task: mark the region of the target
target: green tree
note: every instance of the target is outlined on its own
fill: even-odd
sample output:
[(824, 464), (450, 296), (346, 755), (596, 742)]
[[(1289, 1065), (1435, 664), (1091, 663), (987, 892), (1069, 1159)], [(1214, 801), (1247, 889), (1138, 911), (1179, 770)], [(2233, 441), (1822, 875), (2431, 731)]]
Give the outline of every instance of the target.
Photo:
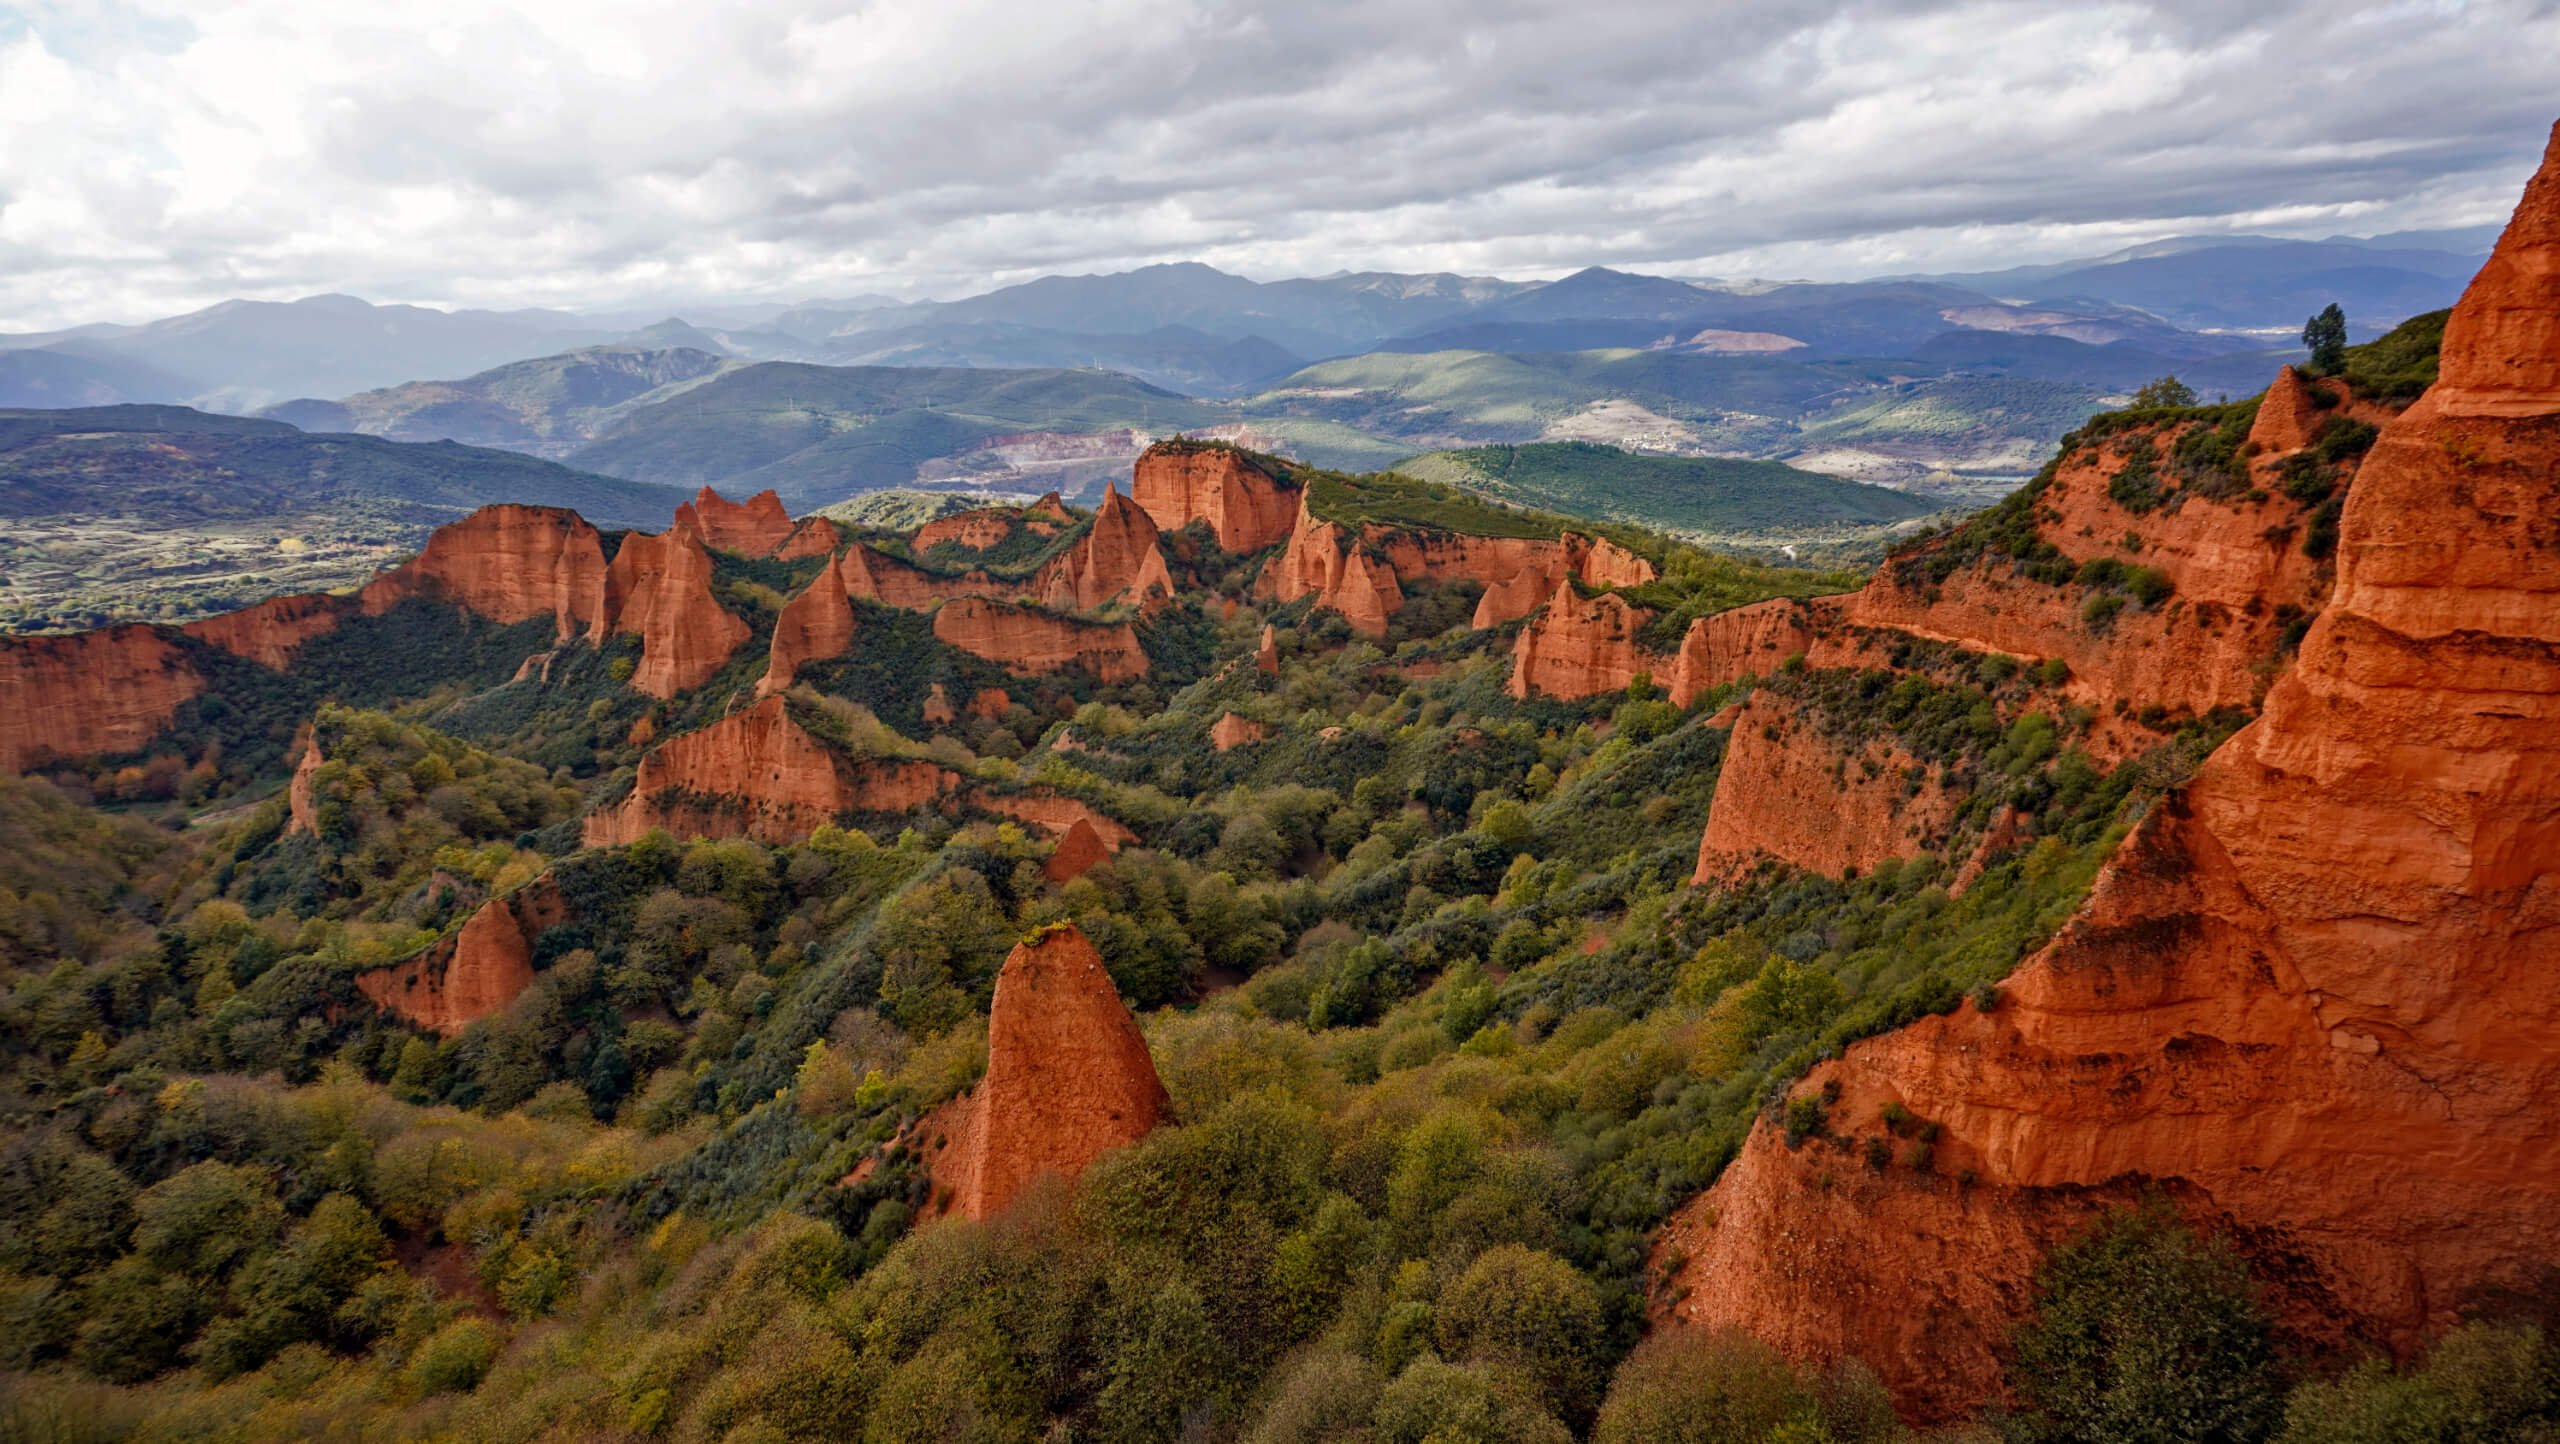
[(2346, 318), (2340, 306), (2333, 302), (2306, 322), (2300, 339), (2310, 350), (2310, 369), (2318, 375), (2335, 375), (2344, 369), (2348, 339)]
[(2269, 1319), (2258, 1301), (2246, 1265), (2225, 1240), (2197, 1236), (2165, 1202), (2155, 1201), (2110, 1215), (2086, 1236), (2054, 1252), (2039, 1273), (2037, 1313), (2019, 1335), (2013, 1382), (2032, 1408), (2028, 1418), (2039, 1437), (2083, 1444), (2245, 1444), (2271, 1435), (2282, 1405), (2282, 1391), (2273, 1367)]
[(2132, 410), (2192, 408), (2199, 403), (2194, 390), (2174, 375), (2165, 375), (2143, 385), (2134, 395), (2130, 404)]

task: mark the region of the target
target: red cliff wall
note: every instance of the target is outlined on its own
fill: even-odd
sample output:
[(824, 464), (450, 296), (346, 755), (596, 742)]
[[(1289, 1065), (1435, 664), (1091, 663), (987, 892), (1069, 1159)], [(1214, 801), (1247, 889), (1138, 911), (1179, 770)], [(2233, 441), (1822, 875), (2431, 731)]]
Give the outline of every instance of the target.
[(633, 534), (625, 537), (611, 565), (608, 582), (613, 629), (639, 633), (644, 652), (630, 683), (635, 689), (665, 699), (710, 679), (752, 633), (746, 624), (719, 606), (711, 594), (712, 562), (691, 529), (678, 528), (660, 535)]
[(1385, 635), (1390, 617), (1402, 607), (1403, 597), (1394, 567), (1355, 541), (1343, 527), (1301, 511), (1289, 533), (1287, 549), (1264, 569), (1258, 585), (1269, 598), (1283, 603), (1313, 594), (1319, 606), (1341, 614), (1355, 630), (1372, 637)]
[(853, 761), (840, 756), (790, 720), (782, 697), (771, 697), (707, 727), (669, 739), (642, 758), (633, 791), (617, 807), (588, 816), (583, 837), (588, 846), (622, 846), (659, 827), (680, 836), (748, 836), (774, 843), (796, 842), (845, 811), (899, 811), (942, 795), (957, 780), (953, 773), (927, 763), (901, 760)]
[(598, 532), (575, 513), (564, 508), (490, 505), (434, 532), (419, 555), (367, 585), (359, 595), (365, 612), (377, 615), (411, 596), (446, 601), (506, 624), (541, 616), (556, 618), (559, 638), (599, 634), (608, 623), (607, 569)]
[(1170, 598), (1174, 587), (1158, 545), (1159, 528), (1147, 512), (1106, 484), (1106, 496), (1085, 536), (1041, 568), (1032, 579), (1028, 590), (1048, 606), (1062, 610), (1089, 610), (1124, 594), (1134, 601)]
[(186, 623), (180, 630), (221, 649), (279, 671), (287, 669), (301, 643), (334, 630), (356, 603), (353, 598), (321, 594), (301, 594), (268, 599), (243, 610)]
[(675, 514), (674, 528), (691, 530), (708, 547), (751, 556), (768, 556), (793, 537), (794, 525), (773, 490), (759, 492), (744, 504), (730, 502), (705, 485), (691, 503), (680, 504)]
[(1221, 547), (1236, 554), (1256, 551), (1286, 539), (1299, 509), (1299, 492), (1276, 482), (1232, 449), (1157, 443), (1137, 459), (1132, 474), (1132, 499), (1164, 530), (1179, 530), (1195, 519), (1207, 520)]
[(371, 1002), (409, 1022), (450, 1036), (510, 1005), (534, 980), (531, 939), (565, 917), (565, 906), (547, 876), (479, 907), (458, 931), (402, 963), (357, 974), (356, 986)]
[(46, 760), (130, 751), (146, 744), (167, 726), (181, 704), (203, 691), (204, 682), (181, 650), (151, 626), (132, 624), (82, 634), (0, 639), (0, 771), (22, 772)]
[(839, 572), (847, 595), (909, 610), (926, 610), (951, 597), (1001, 592), (1001, 586), (978, 571), (959, 577), (947, 577), (924, 570), (859, 543), (848, 550), (839, 561)]
[(789, 689), (798, 667), (805, 662), (842, 656), (850, 649), (856, 627), (838, 562), (831, 561), (805, 589), (786, 604), (778, 616), (770, 643), (767, 672), (757, 685), (756, 694), (759, 698)]
[(936, 1182), (948, 1191), (949, 1210), (972, 1220), (995, 1216), (1037, 1176), (1051, 1171), (1073, 1180), (1099, 1156), (1142, 1138), (1169, 1115), (1170, 1104), (1141, 1035), (1090, 942), (1072, 926), (1061, 925), (1013, 949), (998, 976), (990, 1010), (987, 1071), (954, 1119), (950, 1145), (935, 1162)]
[(1756, 1131), (1739, 1162), (1665, 1233), (1686, 1255), (1684, 1317), (1751, 1330), (1803, 1356), (1860, 1355), (1921, 1419), (1967, 1413), (1998, 1394), (2000, 1342), (2025, 1301), (2042, 1251), (2112, 1197), (2157, 1182), (2195, 1216), (2239, 1226), (2245, 1246), (2282, 1267), (2286, 1321), (2321, 1338), (2353, 1329), (2408, 1352), (2484, 1288), (2532, 1284), (2560, 1251), (2559, 996), (2547, 984), (2560, 937), (2560, 548), (2560, 171), (2560, 132), (2541, 174), (2448, 329), (2442, 385), (2388, 427), (2349, 494), (2331, 601), (2257, 719), (2218, 751), (2186, 794), (2144, 820), (2063, 934), (2010, 978), (1993, 1013), (1965, 1009), (1856, 1046), (1800, 1086), (1843, 1085), (1835, 1117), (1857, 1127), (1887, 1100), (1943, 1125), (1938, 1171), (1825, 1187), (1854, 1170)]
[(1932, 776), (1911, 793), (1905, 776), (1915, 759), (1887, 741), (1852, 746), (1826, 735), (1791, 703), (1755, 691), (1732, 721), (1732, 735), (1702, 839), (1693, 881), (1704, 885), (1744, 872), (1764, 857), (1830, 874), (1869, 869), (1886, 857), (1910, 857), (1937, 850), (1959, 799), (1950, 797)]
[(1129, 625), (1085, 622), (977, 597), (961, 597), (946, 603), (934, 614), (934, 633), (938, 640), (1027, 676), (1072, 668), (1088, 671), (1107, 684), (1146, 675), (1149, 662)]
[(833, 521), (827, 518), (812, 516), (804, 519), (797, 524), (790, 537), (772, 553), (776, 558), (787, 560), (832, 554), (839, 544), (840, 535)]

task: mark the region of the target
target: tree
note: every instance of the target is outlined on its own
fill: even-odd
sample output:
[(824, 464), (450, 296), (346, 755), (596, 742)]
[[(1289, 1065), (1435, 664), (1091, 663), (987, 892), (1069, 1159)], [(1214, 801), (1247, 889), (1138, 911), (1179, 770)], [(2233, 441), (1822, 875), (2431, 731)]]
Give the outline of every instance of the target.
[(2346, 319), (2340, 306), (2333, 302), (2321, 312), (2307, 321), (2301, 339), (2311, 352), (2310, 368), (2315, 374), (2334, 375), (2344, 369), (2347, 341)]
[(2226, 1240), (2200, 1237), (2163, 1201), (2112, 1214), (2087, 1236), (2055, 1251), (2038, 1274), (2038, 1313), (2018, 1337), (2015, 1383), (2034, 1409), (2029, 1418), (2041, 1438), (2101, 1444), (2171, 1444), (2171, 1440), (2238, 1444), (2267, 1438), (2279, 1421), (2284, 1396), (2273, 1365), (2269, 1319), (2258, 1301), (2246, 1266)]
[(2174, 375), (2164, 375), (2142, 386), (2133, 396), (2130, 408), (2135, 410), (2188, 408), (2198, 404), (2198, 397), (2194, 390)]

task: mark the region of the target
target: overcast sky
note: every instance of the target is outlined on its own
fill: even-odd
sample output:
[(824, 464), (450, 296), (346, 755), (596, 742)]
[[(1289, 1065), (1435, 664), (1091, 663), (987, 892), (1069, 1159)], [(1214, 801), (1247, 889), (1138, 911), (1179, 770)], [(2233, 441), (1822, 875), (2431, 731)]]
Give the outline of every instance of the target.
[(2041, 262), (2195, 230), (2358, 234), (2503, 220), (2560, 107), (2560, 0), (2413, 0), (2409, 3), (1830, 4), (1484, 0), (1036, 0), (610, 0), (186, 1), (0, 3), (0, 331), (154, 317), (234, 296), (281, 300), (327, 290), (440, 305), (614, 307), (716, 297), (955, 296), (1032, 276), (1196, 259), (1262, 279), (1356, 268), (1551, 277), (1593, 263), (1680, 275), (1844, 277)]

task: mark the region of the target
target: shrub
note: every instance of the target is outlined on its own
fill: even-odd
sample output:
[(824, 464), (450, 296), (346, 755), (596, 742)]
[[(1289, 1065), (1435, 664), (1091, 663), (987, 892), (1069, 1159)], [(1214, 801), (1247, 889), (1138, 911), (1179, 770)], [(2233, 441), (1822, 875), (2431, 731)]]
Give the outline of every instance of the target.
[(476, 1389), (494, 1361), (505, 1340), (497, 1327), (483, 1319), (468, 1315), (447, 1325), (421, 1345), (406, 1369), (408, 1381), (420, 1394), (466, 1393)]

